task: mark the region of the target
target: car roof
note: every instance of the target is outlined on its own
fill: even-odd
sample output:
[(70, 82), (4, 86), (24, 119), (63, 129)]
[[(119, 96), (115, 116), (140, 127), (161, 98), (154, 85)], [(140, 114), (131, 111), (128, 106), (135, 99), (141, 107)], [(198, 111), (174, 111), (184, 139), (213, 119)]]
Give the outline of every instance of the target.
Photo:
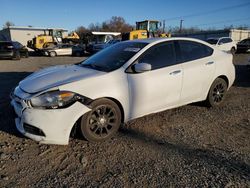
[(212, 38), (208, 38), (207, 40), (212, 40), (210, 39), (216, 40), (228, 38), (233, 39), (230, 37), (210, 37)]
[[(184, 37), (165, 37), (163, 38), (156, 38), (140, 39), (132, 40), (134, 42), (139, 42), (151, 44), (155, 44), (157, 43), (169, 41), (180, 40), (184, 40), (196, 42), (200, 43), (210, 46), (212, 46), (206, 42), (199, 39)], [(131, 42), (131, 40), (129, 41)]]

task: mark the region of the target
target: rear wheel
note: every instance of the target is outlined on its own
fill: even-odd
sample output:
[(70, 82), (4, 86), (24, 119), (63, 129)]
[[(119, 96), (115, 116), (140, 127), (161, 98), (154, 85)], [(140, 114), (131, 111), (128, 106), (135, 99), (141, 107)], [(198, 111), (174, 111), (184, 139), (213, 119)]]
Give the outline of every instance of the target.
[(11, 59), (16, 60), (20, 60), (21, 58), (20, 52), (18, 51), (17, 50), (14, 54), (14, 57)]
[(80, 57), (81, 55), (81, 53), (80, 52), (76, 52), (75, 55), (76, 57)]
[(231, 50), (230, 50), (233, 55), (237, 52), (236, 51), (235, 47), (232, 47)]
[(25, 54), (25, 58), (28, 58), (29, 56), (28, 50)]
[(49, 53), (50, 57), (55, 57), (57, 55), (55, 51), (52, 51)]
[(217, 106), (221, 104), (224, 101), (225, 95), (227, 91), (227, 84), (225, 80), (221, 78), (217, 78), (213, 83), (210, 88), (206, 101), (207, 105), (211, 107)]
[(112, 137), (117, 131), (118, 130), (121, 123), (121, 112), (117, 104), (112, 101), (108, 99), (100, 99), (93, 102), (92, 101), (91, 107), (92, 105), (92, 110), (83, 116), (81, 122), (81, 130), (82, 134), (88, 141), (95, 142), (99, 142), (104, 141)]

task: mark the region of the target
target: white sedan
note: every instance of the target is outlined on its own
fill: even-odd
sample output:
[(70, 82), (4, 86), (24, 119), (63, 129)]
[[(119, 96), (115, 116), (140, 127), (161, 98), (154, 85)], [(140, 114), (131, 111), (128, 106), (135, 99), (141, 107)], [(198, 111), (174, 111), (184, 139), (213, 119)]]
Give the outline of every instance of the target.
[(233, 39), (229, 37), (223, 37), (219, 38), (211, 38), (207, 39), (207, 42), (219, 48), (219, 49), (227, 52), (231, 52), (233, 54), (235, 53), (237, 49), (237, 45), (235, 41), (233, 41)]
[(12, 104), (17, 115), (15, 121), (17, 129), (24, 135), (41, 143), (52, 144), (68, 144), (70, 135), (74, 125), (79, 126), (83, 136), (88, 140), (94, 142), (103, 141), (113, 136), (117, 131), (121, 123), (149, 114), (204, 100), (210, 106), (220, 105), (224, 100), (226, 92), (233, 84), (235, 77), (235, 70), (232, 60), (232, 55), (221, 51), (209, 44), (200, 40), (185, 38), (171, 38), (155, 39), (135, 40), (118, 43), (98, 53), (79, 64), (58, 66), (45, 69), (32, 74), (19, 83), (12, 95)]

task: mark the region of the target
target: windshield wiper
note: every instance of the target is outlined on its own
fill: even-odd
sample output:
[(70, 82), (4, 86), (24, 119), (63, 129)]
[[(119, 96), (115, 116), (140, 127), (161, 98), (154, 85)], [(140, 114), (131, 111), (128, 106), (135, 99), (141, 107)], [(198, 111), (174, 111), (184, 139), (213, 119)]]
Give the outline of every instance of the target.
[(80, 66), (93, 69), (101, 71), (105, 71), (105, 72), (107, 71), (103, 70), (104, 68), (101, 66), (99, 66), (95, 64), (80, 64)]
[(80, 66), (94, 69), (95, 67), (91, 64), (79, 64)]

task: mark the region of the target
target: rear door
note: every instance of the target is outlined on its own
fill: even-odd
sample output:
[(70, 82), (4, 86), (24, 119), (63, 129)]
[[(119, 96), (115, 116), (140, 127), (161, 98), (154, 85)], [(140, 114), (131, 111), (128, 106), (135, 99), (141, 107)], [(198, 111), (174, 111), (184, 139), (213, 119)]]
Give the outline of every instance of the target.
[(180, 56), (180, 63), (182, 63), (183, 71), (183, 83), (181, 95), (181, 103), (189, 103), (194, 101), (198, 101), (203, 98), (206, 94), (207, 88), (210, 87), (215, 69), (215, 63), (213, 57), (212, 58), (213, 49), (203, 44), (196, 42), (191, 41), (179, 40), (176, 46), (177, 50), (176, 50)]
[(70, 45), (62, 45), (62, 55), (72, 55), (72, 46)]

